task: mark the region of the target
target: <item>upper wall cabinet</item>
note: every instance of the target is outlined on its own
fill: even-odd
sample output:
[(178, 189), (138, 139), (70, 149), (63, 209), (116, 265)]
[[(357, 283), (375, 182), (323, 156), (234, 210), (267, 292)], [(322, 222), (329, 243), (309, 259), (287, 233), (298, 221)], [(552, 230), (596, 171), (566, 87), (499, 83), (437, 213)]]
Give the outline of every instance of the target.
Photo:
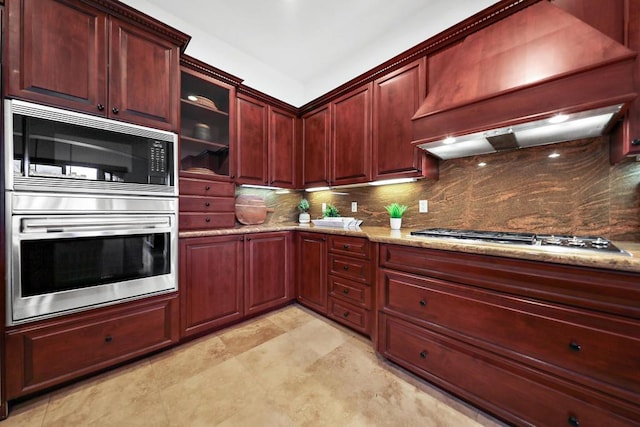
[(297, 181), (296, 176), (297, 167), (296, 144), (296, 115), (244, 94), (238, 94), (237, 100), (238, 128), (237, 160), (236, 164), (237, 172), (236, 183), (240, 184), (263, 185), (290, 188), (294, 188)]
[(374, 81), (373, 92), (373, 163), (372, 180), (397, 178), (420, 177), (423, 173), (423, 164), (425, 152), (411, 144), (412, 138), (412, 127), (411, 118), (415, 113), (426, 95), (427, 76), (426, 71), (426, 58), (422, 58)]
[(310, 112), (302, 115), (303, 152), (302, 156), (303, 162), (302, 184), (304, 188), (325, 186), (329, 185), (329, 156), (331, 131), (331, 117), (329, 105), (325, 105)]
[[(8, 0), (7, 63), (7, 96), (14, 97), (103, 116), (161, 129), (177, 131), (179, 98), (179, 38), (183, 36), (182, 45), (189, 39), (167, 27), (164, 33), (177, 36), (165, 38), (145, 27), (131, 24), (126, 20), (106, 13), (79, 0)], [(137, 21), (144, 22), (144, 15), (137, 15)], [(127, 8), (129, 14), (135, 13)]]
[(371, 102), (372, 84), (366, 84), (344, 95), (331, 103), (332, 112), (331, 163), (331, 185), (338, 185), (368, 182), (371, 176), (371, 129), (372, 115)]

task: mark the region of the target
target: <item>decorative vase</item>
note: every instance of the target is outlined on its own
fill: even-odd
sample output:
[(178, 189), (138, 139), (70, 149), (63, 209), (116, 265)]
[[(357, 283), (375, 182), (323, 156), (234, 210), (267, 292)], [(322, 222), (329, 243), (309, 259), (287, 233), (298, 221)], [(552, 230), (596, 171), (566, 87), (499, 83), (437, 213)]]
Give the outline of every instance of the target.
[(400, 230), (402, 221), (402, 218), (390, 218), (390, 226), (392, 230)]
[(302, 224), (306, 224), (310, 222), (310, 214), (306, 212), (303, 212), (299, 214), (299, 223)]

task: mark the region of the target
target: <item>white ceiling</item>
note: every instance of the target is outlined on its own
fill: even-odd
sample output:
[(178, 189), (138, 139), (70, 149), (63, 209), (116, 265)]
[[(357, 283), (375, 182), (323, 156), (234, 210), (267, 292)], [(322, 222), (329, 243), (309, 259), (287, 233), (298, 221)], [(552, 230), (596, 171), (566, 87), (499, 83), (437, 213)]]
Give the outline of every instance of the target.
[(192, 36), (186, 53), (243, 79), (245, 84), (299, 107), (496, 2), (492, 0), (228, 0), (123, 0), (123, 2)]

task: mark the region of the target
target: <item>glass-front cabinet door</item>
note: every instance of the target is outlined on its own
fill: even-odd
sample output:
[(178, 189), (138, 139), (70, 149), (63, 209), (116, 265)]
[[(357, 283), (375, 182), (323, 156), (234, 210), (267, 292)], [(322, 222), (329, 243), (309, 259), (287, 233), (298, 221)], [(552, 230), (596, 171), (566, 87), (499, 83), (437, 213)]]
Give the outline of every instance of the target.
[(204, 178), (233, 178), (234, 167), (231, 162), (235, 135), (235, 113), (233, 108), (235, 97), (235, 87), (205, 74), (184, 66), (181, 70), (181, 122), (180, 145), (180, 173), (199, 174)]

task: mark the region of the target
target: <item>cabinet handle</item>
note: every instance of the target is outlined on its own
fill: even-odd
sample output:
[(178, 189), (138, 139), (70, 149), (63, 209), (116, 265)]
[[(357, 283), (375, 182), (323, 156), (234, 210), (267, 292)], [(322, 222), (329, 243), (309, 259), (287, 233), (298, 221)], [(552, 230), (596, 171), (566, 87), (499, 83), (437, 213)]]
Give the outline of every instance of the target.
[(205, 220), (206, 223), (209, 223), (211, 220), (208, 216)]
[(426, 359), (427, 355), (427, 352), (423, 350), (424, 351), (419, 352), (421, 353), (419, 354), (420, 358), (425, 359)]
[(343, 292), (345, 294), (349, 294), (349, 289), (344, 289)]
[(343, 317), (347, 318), (349, 316), (349, 312), (347, 311), (343, 313)]
[(118, 107), (114, 107), (113, 106), (112, 111), (114, 114), (118, 114), (119, 112), (119, 111)]
[(348, 270), (349, 268), (349, 266), (348, 265), (344, 265), (343, 268), (344, 270)]
[(425, 307), (427, 304), (426, 300), (423, 299), (419, 301), (420, 306)]
[(344, 244), (343, 247), (345, 249), (349, 249), (349, 245), (348, 244)]
[(210, 206), (210, 202), (205, 202), (205, 206), (208, 207)]
[(577, 417), (573, 415), (570, 415), (567, 421), (569, 425), (576, 427), (577, 427), (581, 424), (580, 423)]
[(569, 347), (571, 351), (577, 352), (581, 351), (581, 345), (573, 341), (569, 343)]
[(112, 342), (113, 339), (111, 335), (107, 335), (105, 338), (105, 342), (109, 343)]
[(105, 107), (104, 106), (103, 104), (99, 103), (98, 105), (97, 103), (97, 108), (99, 111), (103, 111)]

